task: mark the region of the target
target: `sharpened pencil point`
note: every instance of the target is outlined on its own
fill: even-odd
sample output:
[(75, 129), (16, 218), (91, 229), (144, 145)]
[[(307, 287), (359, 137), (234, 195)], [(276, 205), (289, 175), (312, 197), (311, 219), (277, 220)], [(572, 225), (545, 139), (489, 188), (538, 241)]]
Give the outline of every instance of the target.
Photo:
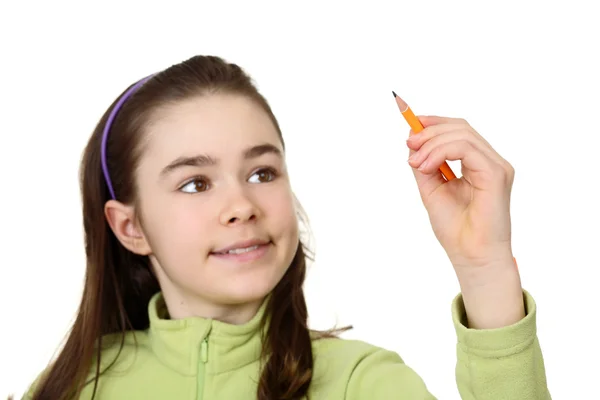
[(393, 91), (394, 96), (397, 104), (398, 104), (399, 107), (401, 112), (404, 113), (408, 108), (408, 104), (399, 96)]

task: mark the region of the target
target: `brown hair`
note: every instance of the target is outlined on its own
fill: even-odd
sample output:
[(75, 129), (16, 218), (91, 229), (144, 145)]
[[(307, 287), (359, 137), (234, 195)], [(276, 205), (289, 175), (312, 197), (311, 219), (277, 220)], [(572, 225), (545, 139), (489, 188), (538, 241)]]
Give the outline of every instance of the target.
[[(104, 216), (104, 205), (111, 197), (102, 174), (100, 154), (102, 131), (117, 98), (99, 121), (84, 151), (80, 172), (87, 267), (83, 294), (76, 319), (63, 348), (56, 359), (40, 377), (32, 398), (37, 400), (78, 398), (85, 384), (94, 383), (94, 397), (101, 372), (100, 365), (103, 335), (120, 333), (120, 349), (122, 351), (126, 330), (146, 330), (149, 326), (147, 309), (150, 298), (161, 289), (152, 271), (148, 257), (134, 254), (123, 247), (111, 230)], [(134, 174), (142, 153), (142, 136), (156, 110), (162, 106), (195, 97), (219, 92), (244, 96), (260, 105), (271, 119), (283, 144), (280, 127), (266, 99), (259, 93), (250, 77), (237, 65), (214, 56), (195, 56), (181, 63), (174, 65), (152, 77), (127, 100), (113, 122), (107, 145), (107, 163), (116, 197), (123, 203), (138, 204)], [(258, 385), (257, 397), (261, 400), (295, 399), (306, 395), (312, 378), (313, 362), (310, 331), (307, 325), (307, 308), (303, 291), (307, 259), (311, 254), (300, 239), (295, 256), (288, 270), (272, 292), (262, 324), (263, 332), (262, 372)], [(328, 337), (348, 328), (335, 331), (321, 332), (315, 337)], [(93, 379), (87, 382), (85, 378), (95, 369)]]

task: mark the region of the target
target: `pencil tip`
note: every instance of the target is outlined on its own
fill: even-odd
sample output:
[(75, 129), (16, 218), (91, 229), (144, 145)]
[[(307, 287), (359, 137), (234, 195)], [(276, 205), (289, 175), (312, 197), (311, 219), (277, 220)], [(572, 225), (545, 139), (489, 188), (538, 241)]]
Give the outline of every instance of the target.
[(401, 112), (405, 112), (408, 108), (408, 104), (399, 96), (393, 91), (393, 93), (395, 97), (397, 103), (400, 108)]

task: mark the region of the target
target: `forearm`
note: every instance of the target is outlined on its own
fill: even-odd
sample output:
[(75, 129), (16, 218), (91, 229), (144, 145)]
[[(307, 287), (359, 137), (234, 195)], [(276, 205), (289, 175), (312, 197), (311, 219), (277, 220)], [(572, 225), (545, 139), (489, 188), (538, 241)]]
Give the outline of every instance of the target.
[(459, 275), (459, 280), (469, 328), (476, 329), (490, 329), (499, 328), (511, 325), (519, 321), (525, 317), (525, 308), (521, 283), (519, 273), (513, 261), (487, 267), (475, 268), (475, 271), (463, 276)]

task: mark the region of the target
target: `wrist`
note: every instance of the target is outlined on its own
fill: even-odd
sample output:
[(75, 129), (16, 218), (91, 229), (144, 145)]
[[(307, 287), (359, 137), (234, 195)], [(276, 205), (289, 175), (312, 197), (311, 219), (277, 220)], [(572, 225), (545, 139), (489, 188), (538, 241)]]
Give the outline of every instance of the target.
[(499, 328), (511, 325), (525, 317), (525, 307), (522, 288), (519, 273), (513, 260), (508, 263), (491, 265), (486, 267), (476, 268), (472, 271), (458, 275), (469, 328), (478, 329), (490, 329)]
[(453, 257), (449, 257), (461, 286), (484, 286), (494, 282), (498, 276), (507, 276), (513, 273), (519, 274), (516, 265), (516, 261), (514, 257), (510, 246), (503, 246), (492, 249), (488, 249), (482, 254), (476, 258), (465, 258), (461, 256)]

